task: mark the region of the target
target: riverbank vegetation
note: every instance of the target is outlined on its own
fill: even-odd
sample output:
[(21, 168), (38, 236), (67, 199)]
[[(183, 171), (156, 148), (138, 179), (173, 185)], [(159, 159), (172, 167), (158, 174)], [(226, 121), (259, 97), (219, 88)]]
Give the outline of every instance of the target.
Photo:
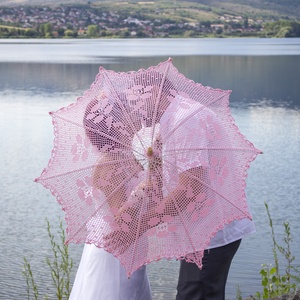
[(288, 2), (280, 6), (273, 4), (266, 7), (265, 2), (258, 6), (257, 2), (248, 1), (248, 6), (239, 1), (216, 1), (180, 2), (168, 0), (160, 1), (142, 2), (131, 1), (127, 2), (90, 2), (83, 4), (64, 4), (34, 5), (0, 6), (0, 38), (171, 38), (184, 37), (188, 38), (215, 37), (300, 37), (300, 7), (296, 6), (292, 9)]
[[(49, 279), (51, 276), (53, 289), (52, 287), (49, 293), (54, 291), (55, 295), (55, 299), (59, 300), (68, 299), (70, 295), (71, 291), (71, 273), (73, 266), (73, 260), (70, 255), (68, 246), (64, 242), (66, 237), (64, 228), (61, 220), (59, 222), (59, 227), (58, 236), (54, 235), (51, 231), (50, 224), (48, 220), (46, 220), (47, 224), (47, 228), (48, 236), (50, 241), (52, 253), (53, 254), (51, 258), (47, 256), (44, 261), (49, 269)], [(54, 299), (53, 294), (49, 295), (41, 295), (39, 287), (36, 279), (39, 275), (33, 273), (30, 262), (24, 256), (23, 272), (26, 282), (27, 289), (26, 291), (27, 299), (29, 300), (33, 299), (37, 300), (42, 299)]]
[[(282, 299), (300, 299), (300, 277), (300, 264), (296, 264), (296, 259), (291, 250), (292, 237), (290, 225), (287, 221), (283, 223), (284, 232), (283, 245), (278, 243), (276, 234), (274, 229), (273, 222), (267, 202), (265, 205), (268, 216), (273, 245), (272, 249), (274, 262), (270, 263), (263, 263), (260, 274), (262, 281), (262, 290), (256, 292), (245, 300)], [(65, 233), (62, 222), (60, 221), (58, 242), (54, 235), (52, 234), (49, 221), (47, 219), (47, 229), (53, 255), (53, 259), (46, 257), (46, 263), (49, 268), (49, 272), (52, 279), (53, 286), (56, 293), (56, 299), (60, 300), (69, 298), (71, 289), (70, 276), (73, 265), (73, 261), (69, 253), (68, 245), (64, 244), (65, 238)], [(36, 299), (53, 299), (53, 295), (45, 295), (41, 296), (39, 292), (39, 288), (36, 282), (36, 277), (39, 274), (33, 274), (30, 264), (25, 257), (24, 262), (23, 274), (25, 278), (27, 286), (27, 300)], [(237, 286), (236, 300), (243, 300), (242, 291)]]
[(262, 292), (256, 292), (254, 297), (251, 299), (273, 299), (285, 295), (296, 295), (296, 294), (300, 287), (300, 265), (296, 265), (295, 257), (292, 253), (291, 248), (292, 238), (290, 226), (288, 222), (283, 222), (284, 232), (283, 245), (277, 242), (277, 240), (269, 208), (266, 202), (265, 205), (268, 216), (273, 245), (272, 249), (273, 251), (273, 263), (267, 263), (263, 264), (260, 273), (262, 281)]

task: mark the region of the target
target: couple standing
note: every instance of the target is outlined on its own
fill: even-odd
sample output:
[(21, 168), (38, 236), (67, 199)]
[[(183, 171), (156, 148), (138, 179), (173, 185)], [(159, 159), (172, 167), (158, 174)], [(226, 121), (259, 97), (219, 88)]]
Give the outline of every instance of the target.
[[(152, 300), (149, 280), (146, 271), (146, 266), (141, 267), (139, 270), (135, 271), (128, 280), (125, 269), (113, 255), (93, 245), (85, 244), (82, 256), (73, 287), (69, 300)], [(240, 240), (236, 241), (224, 246), (210, 249), (205, 251), (202, 270), (200, 270), (196, 264), (181, 261), (177, 291), (176, 300), (225, 300), (225, 287), (232, 258), (235, 254), (240, 244)]]
[[(183, 260), (180, 263), (179, 279), (178, 280), (176, 300), (225, 300), (225, 287), (231, 262), (240, 244), (242, 238), (255, 230), (253, 222), (247, 218), (240, 220), (234, 220), (223, 228), (212, 238), (209, 246), (204, 253), (202, 270), (197, 265)], [(145, 265), (134, 272), (128, 280), (125, 269), (113, 255), (93, 245), (85, 244), (84, 249), (71, 294), (69, 300), (152, 300), (151, 291)], [(101, 153), (102, 146), (107, 144), (112, 145), (112, 141), (98, 135), (97, 131), (101, 126), (101, 133), (106, 130), (110, 131), (114, 129), (95, 122), (97, 102), (104, 99), (96, 99), (94, 103), (88, 105), (84, 120), (84, 125), (87, 135), (91, 141)], [(167, 105), (161, 110), (160, 123), (165, 122), (172, 127), (172, 121), (176, 123), (181, 116), (176, 114), (173, 105), (178, 106), (187, 99), (178, 96), (166, 101)], [(207, 109), (203, 109), (197, 114), (193, 114), (193, 117), (184, 125), (188, 128), (189, 124), (199, 124), (199, 133), (201, 130), (200, 121), (208, 117), (213, 118), (213, 113)], [(187, 141), (189, 144), (185, 147), (199, 149), (205, 147), (201, 138)], [(106, 170), (96, 168), (94, 175), (99, 179)], [(134, 133), (122, 137), (124, 144), (127, 139), (133, 139)], [(193, 170), (204, 172), (200, 164)], [(102, 160), (107, 159), (108, 153), (103, 153)], [(179, 170), (188, 170), (188, 166), (181, 166)], [(181, 134), (183, 140), (186, 132), (183, 130)], [(116, 131), (113, 135), (120, 137), (120, 133)], [(120, 107), (117, 115), (120, 119), (121, 112)], [(107, 97), (103, 91), (100, 98)], [(113, 147), (122, 147), (114, 142)], [(110, 122), (114, 122), (113, 114), (110, 118)], [(116, 112), (119, 108), (115, 107), (112, 111)], [(112, 135), (111, 131), (103, 136)], [(164, 132), (159, 132), (162, 137)], [(170, 96), (165, 95), (166, 99)]]

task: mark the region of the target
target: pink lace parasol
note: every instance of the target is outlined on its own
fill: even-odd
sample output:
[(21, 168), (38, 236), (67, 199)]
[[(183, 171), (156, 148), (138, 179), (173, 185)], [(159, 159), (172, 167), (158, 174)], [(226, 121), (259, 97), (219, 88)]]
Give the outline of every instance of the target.
[(129, 276), (142, 265), (163, 258), (176, 258), (196, 262), (200, 268), (203, 253), (216, 233), (232, 221), (251, 217), (246, 200), (245, 191), (247, 172), (250, 163), (260, 152), (240, 133), (229, 111), (229, 98), (230, 92), (203, 86), (188, 79), (177, 71), (170, 59), (156, 66), (126, 73), (119, 73), (102, 68), (88, 91), (73, 104), (52, 113), (55, 132), (54, 148), (48, 165), (36, 180), (52, 191), (66, 213), (67, 231), (67, 242), (82, 243), (91, 243), (104, 248), (118, 258), (125, 267)]

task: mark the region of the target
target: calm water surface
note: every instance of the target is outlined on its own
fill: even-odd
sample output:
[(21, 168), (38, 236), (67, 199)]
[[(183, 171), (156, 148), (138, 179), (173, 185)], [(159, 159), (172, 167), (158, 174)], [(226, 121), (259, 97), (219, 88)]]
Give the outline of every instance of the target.
[[(118, 71), (128, 71), (155, 65), (172, 55), (174, 65), (189, 78), (202, 84), (232, 90), (231, 105), (232, 114), (241, 130), (256, 147), (264, 151), (251, 165), (248, 176), (247, 194), (257, 228), (256, 234), (245, 238), (233, 262), (227, 285), (227, 299), (235, 299), (237, 284), (245, 297), (260, 290), (259, 272), (262, 263), (272, 262), (271, 238), (264, 203), (268, 201), (279, 240), (283, 235), (282, 223), (288, 220), (292, 227), (294, 256), (298, 265), (300, 255), (299, 220), (300, 136), (300, 39), (275, 40), (253, 39), (228, 39), (224, 40), (140, 40), (86, 41), (0, 40), (0, 131), (2, 138), (0, 149), (0, 216), (1, 220), (0, 235), (0, 299), (26, 299), (26, 284), (22, 274), (23, 256), (27, 257), (41, 289), (39, 294), (54, 293), (45, 261), (46, 256), (51, 256), (51, 248), (47, 236), (45, 218), (49, 219), (56, 233), (59, 215), (63, 220), (64, 216), (54, 197), (40, 185), (33, 182), (48, 162), (53, 144), (53, 129), (48, 112), (75, 101), (92, 83), (100, 65)], [(174, 299), (178, 270), (178, 261), (161, 261), (150, 264), (148, 268), (154, 299)], [(75, 263), (74, 274), (78, 265), (82, 249), (82, 245), (71, 245), (70, 250)]]

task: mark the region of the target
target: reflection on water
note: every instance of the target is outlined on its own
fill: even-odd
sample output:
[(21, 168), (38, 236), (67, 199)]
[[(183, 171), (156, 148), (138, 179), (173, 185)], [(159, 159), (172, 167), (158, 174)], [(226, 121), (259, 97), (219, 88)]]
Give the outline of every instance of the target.
[[(262, 263), (270, 262), (272, 257), (271, 242), (266, 214), (263, 202), (268, 201), (277, 233), (282, 236), (282, 222), (288, 220), (291, 224), (294, 237), (294, 253), (299, 262), (300, 241), (298, 236), (300, 207), (298, 204), (300, 191), (298, 180), (300, 176), (299, 150), (300, 146), (300, 107), (299, 102), (300, 88), (298, 82), (300, 75), (299, 57), (285, 56), (271, 57), (209, 56), (174, 57), (174, 65), (191, 79), (210, 86), (233, 90), (231, 107), (234, 117), (242, 132), (264, 153), (255, 160), (249, 171), (247, 194), (257, 228), (257, 233), (245, 239), (233, 262), (227, 286), (227, 299), (234, 299), (237, 285), (241, 287), (244, 297), (254, 293), (260, 289), (259, 271)], [(47, 236), (45, 218), (49, 219), (55, 231), (57, 227), (57, 216), (64, 217), (63, 213), (51, 193), (33, 182), (47, 163), (53, 146), (53, 129), (48, 112), (71, 103), (86, 90), (94, 79), (99, 65), (0, 63), (0, 131), (2, 139), (0, 150), (0, 188), (1, 192), (0, 211), (1, 222), (0, 231), (1, 264), (0, 275), (2, 286), (0, 293), (0, 299), (14, 299), (23, 300), (26, 290), (26, 284), (22, 274), (23, 256), (26, 256), (32, 265), (38, 284), (41, 288), (40, 294), (44, 294), (50, 289), (49, 272), (44, 261), (45, 255), (51, 255), (50, 245)], [(178, 269), (178, 261), (162, 261), (151, 264), (148, 268), (154, 300), (175, 298)], [(103, 64), (105, 68), (123, 71), (150, 66), (166, 58), (126, 59), (117, 58), (108, 63)], [(82, 245), (71, 245), (70, 249), (75, 262), (74, 273), (80, 258)]]
[(278, 39), (260, 39), (238, 38), (215, 39), (207, 38), (195, 39), (191, 39), (86, 39), (72, 40), (60, 39), (35, 39), (29, 40), (19, 39), (12, 39), (0, 40), (0, 61), (7, 62), (22, 62), (81, 63), (102, 64), (113, 57), (132, 58), (141, 57), (145, 58), (150, 57), (169, 56), (173, 57), (178, 56), (209, 55), (242, 55), (246, 56), (267, 55), (300, 55), (300, 38)]
[[(173, 62), (178, 70), (196, 82), (200, 82), (204, 85), (232, 90), (231, 102), (242, 101), (248, 103), (252, 101), (256, 102), (261, 99), (266, 99), (266, 101), (292, 103), (300, 103), (299, 90), (300, 66), (300, 61), (299, 56), (187, 56), (183, 57), (173, 57)], [(87, 89), (94, 80), (99, 68), (99, 64), (49, 64), (35, 63), (31, 64), (25, 63), (0, 63), (0, 89), (9, 89), (13, 90), (20, 89), (24, 89), (28, 90), (37, 88), (50, 93), (57, 92), (82, 91)], [(105, 62), (101, 65), (108, 70), (122, 71), (136, 70), (149, 67), (167, 59), (167, 57), (159, 57), (157, 58), (149, 57), (147, 58), (116, 58), (109, 62)]]

